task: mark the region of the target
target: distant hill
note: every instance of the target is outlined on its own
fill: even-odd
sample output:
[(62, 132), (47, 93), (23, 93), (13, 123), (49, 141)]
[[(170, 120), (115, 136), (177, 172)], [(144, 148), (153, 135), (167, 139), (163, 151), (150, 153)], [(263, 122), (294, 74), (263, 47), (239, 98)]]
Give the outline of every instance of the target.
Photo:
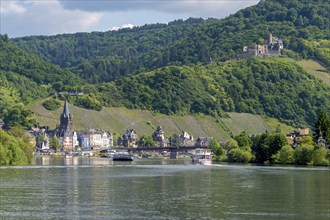
[[(150, 135), (156, 130), (158, 125), (162, 125), (167, 137), (173, 134), (179, 134), (184, 130), (196, 138), (199, 136), (211, 136), (221, 140), (226, 140), (230, 138), (230, 134), (236, 135), (243, 131), (252, 134), (262, 133), (266, 131), (274, 131), (279, 123), (283, 132), (291, 132), (293, 128), (280, 123), (276, 120), (270, 123), (260, 116), (250, 114), (230, 113), (228, 118), (221, 118), (220, 121), (216, 120), (211, 116), (201, 115), (173, 116), (169, 116), (161, 114), (155, 114), (149, 111), (143, 110), (131, 110), (124, 108), (104, 108), (100, 111), (89, 110), (77, 107), (69, 104), (69, 108), (74, 120), (73, 127), (77, 130), (84, 130), (90, 128), (94, 128), (107, 130), (113, 132), (117, 135), (124, 133), (128, 129), (135, 129), (141, 137), (143, 134)], [(48, 111), (41, 105), (46, 99), (35, 102), (27, 107), (35, 113), (37, 118), (41, 125), (49, 125), (52, 130), (59, 121), (60, 115), (63, 110), (61, 107), (55, 111)]]
[(43, 36), (37, 36), (12, 39), (18, 46), (26, 51), (37, 55), (64, 68), (69, 68), (79, 76), (90, 83), (108, 82), (120, 77), (130, 74), (147, 71), (157, 68), (172, 65), (189, 65), (208, 62), (210, 58), (214, 61), (223, 61), (234, 58), (241, 52), (244, 45), (250, 45), (254, 43), (262, 43), (264, 36), (271, 32), (276, 36), (283, 39), (285, 48), (291, 49), (298, 53), (302, 58), (315, 58), (327, 61), (330, 57), (324, 57), (328, 50), (313, 48), (314, 43), (308, 42), (318, 42), (323, 39), (329, 39), (330, 18), (329, 14), (330, 4), (328, 0), (301, 1), (297, 0), (263, 0), (256, 5), (242, 10), (224, 19), (210, 19), (206, 20), (191, 18), (185, 21), (179, 20), (165, 24), (156, 24), (115, 31), (69, 34), (65, 34), (47, 37)]

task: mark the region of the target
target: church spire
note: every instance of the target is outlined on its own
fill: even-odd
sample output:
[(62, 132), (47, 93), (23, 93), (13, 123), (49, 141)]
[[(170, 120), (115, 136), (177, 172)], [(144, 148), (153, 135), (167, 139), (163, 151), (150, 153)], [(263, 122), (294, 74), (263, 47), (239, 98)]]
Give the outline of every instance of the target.
[(60, 124), (55, 130), (55, 135), (60, 139), (61, 143), (64, 147), (65, 148), (72, 149), (73, 145), (73, 134), (72, 123), (73, 125), (72, 115), (70, 114), (67, 100), (65, 100), (64, 103), (63, 112), (61, 115), (60, 120)]
[(68, 105), (67, 100), (65, 100), (63, 112), (63, 116), (66, 118), (70, 116)]

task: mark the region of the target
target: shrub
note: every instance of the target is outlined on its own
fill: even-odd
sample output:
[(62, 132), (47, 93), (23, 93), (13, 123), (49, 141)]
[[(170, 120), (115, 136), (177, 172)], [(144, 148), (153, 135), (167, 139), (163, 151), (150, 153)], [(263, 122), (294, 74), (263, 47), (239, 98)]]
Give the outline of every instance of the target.
[(42, 104), (45, 109), (52, 111), (57, 110), (61, 105), (61, 103), (57, 100), (52, 98), (52, 99), (47, 100)]
[(293, 162), (293, 158), (294, 152), (293, 148), (289, 145), (284, 145), (276, 154), (271, 157), (275, 160), (276, 163), (285, 164), (292, 164)]
[(229, 163), (230, 162), (240, 162), (247, 163), (251, 161), (252, 157), (251, 151), (250, 153), (249, 151), (242, 149), (238, 148), (234, 148), (234, 149), (229, 150), (228, 154), (227, 154)]

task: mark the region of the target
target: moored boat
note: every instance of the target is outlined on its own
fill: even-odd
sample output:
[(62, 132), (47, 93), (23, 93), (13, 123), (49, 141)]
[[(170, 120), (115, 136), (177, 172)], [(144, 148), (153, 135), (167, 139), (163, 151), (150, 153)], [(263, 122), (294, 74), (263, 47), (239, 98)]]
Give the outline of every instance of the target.
[(194, 164), (211, 165), (212, 163), (212, 152), (208, 149), (196, 149), (195, 152), (194, 156), (192, 157), (192, 161)]
[(113, 156), (113, 161), (133, 161), (133, 156), (127, 152), (116, 152)]

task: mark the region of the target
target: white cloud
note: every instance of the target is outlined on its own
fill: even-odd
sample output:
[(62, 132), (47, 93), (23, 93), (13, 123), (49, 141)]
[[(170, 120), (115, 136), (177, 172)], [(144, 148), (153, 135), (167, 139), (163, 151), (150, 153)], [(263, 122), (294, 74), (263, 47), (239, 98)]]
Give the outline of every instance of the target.
[(22, 1), (12, 1), (8, 4), (1, 4), (1, 10), (6, 13), (1, 13), (1, 34), (7, 33), (11, 37), (29, 35), (48, 35), (60, 33), (70, 33), (88, 31), (94, 26), (99, 24), (103, 15), (101, 12), (88, 12), (77, 9), (73, 10), (65, 9), (58, 0), (48, 1), (34, 1), (26, 0)]
[(9, 14), (21, 14), (27, 11), (26, 10), (26, 9), (20, 5), (18, 5), (16, 1), (4, 1), (0, 3), (0, 12), (2, 15)]
[(125, 24), (119, 27), (117, 26), (112, 27), (111, 29), (112, 31), (116, 31), (120, 29), (126, 28), (130, 28), (130, 29), (134, 27), (136, 25), (130, 24)]
[(186, 19), (190, 17), (215, 18), (222, 18), (236, 12), (240, 9), (256, 4), (260, 0), (0, 0), (1, 19), (0, 20), (0, 34), (8, 33), (9, 37), (14, 37), (30, 35), (49, 35), (62, 33), (66, 33), (113, 30), (124, 28), (123, 24), (133, 24), (141, 26), (147, 23), (166, 23), (178, 19)]

